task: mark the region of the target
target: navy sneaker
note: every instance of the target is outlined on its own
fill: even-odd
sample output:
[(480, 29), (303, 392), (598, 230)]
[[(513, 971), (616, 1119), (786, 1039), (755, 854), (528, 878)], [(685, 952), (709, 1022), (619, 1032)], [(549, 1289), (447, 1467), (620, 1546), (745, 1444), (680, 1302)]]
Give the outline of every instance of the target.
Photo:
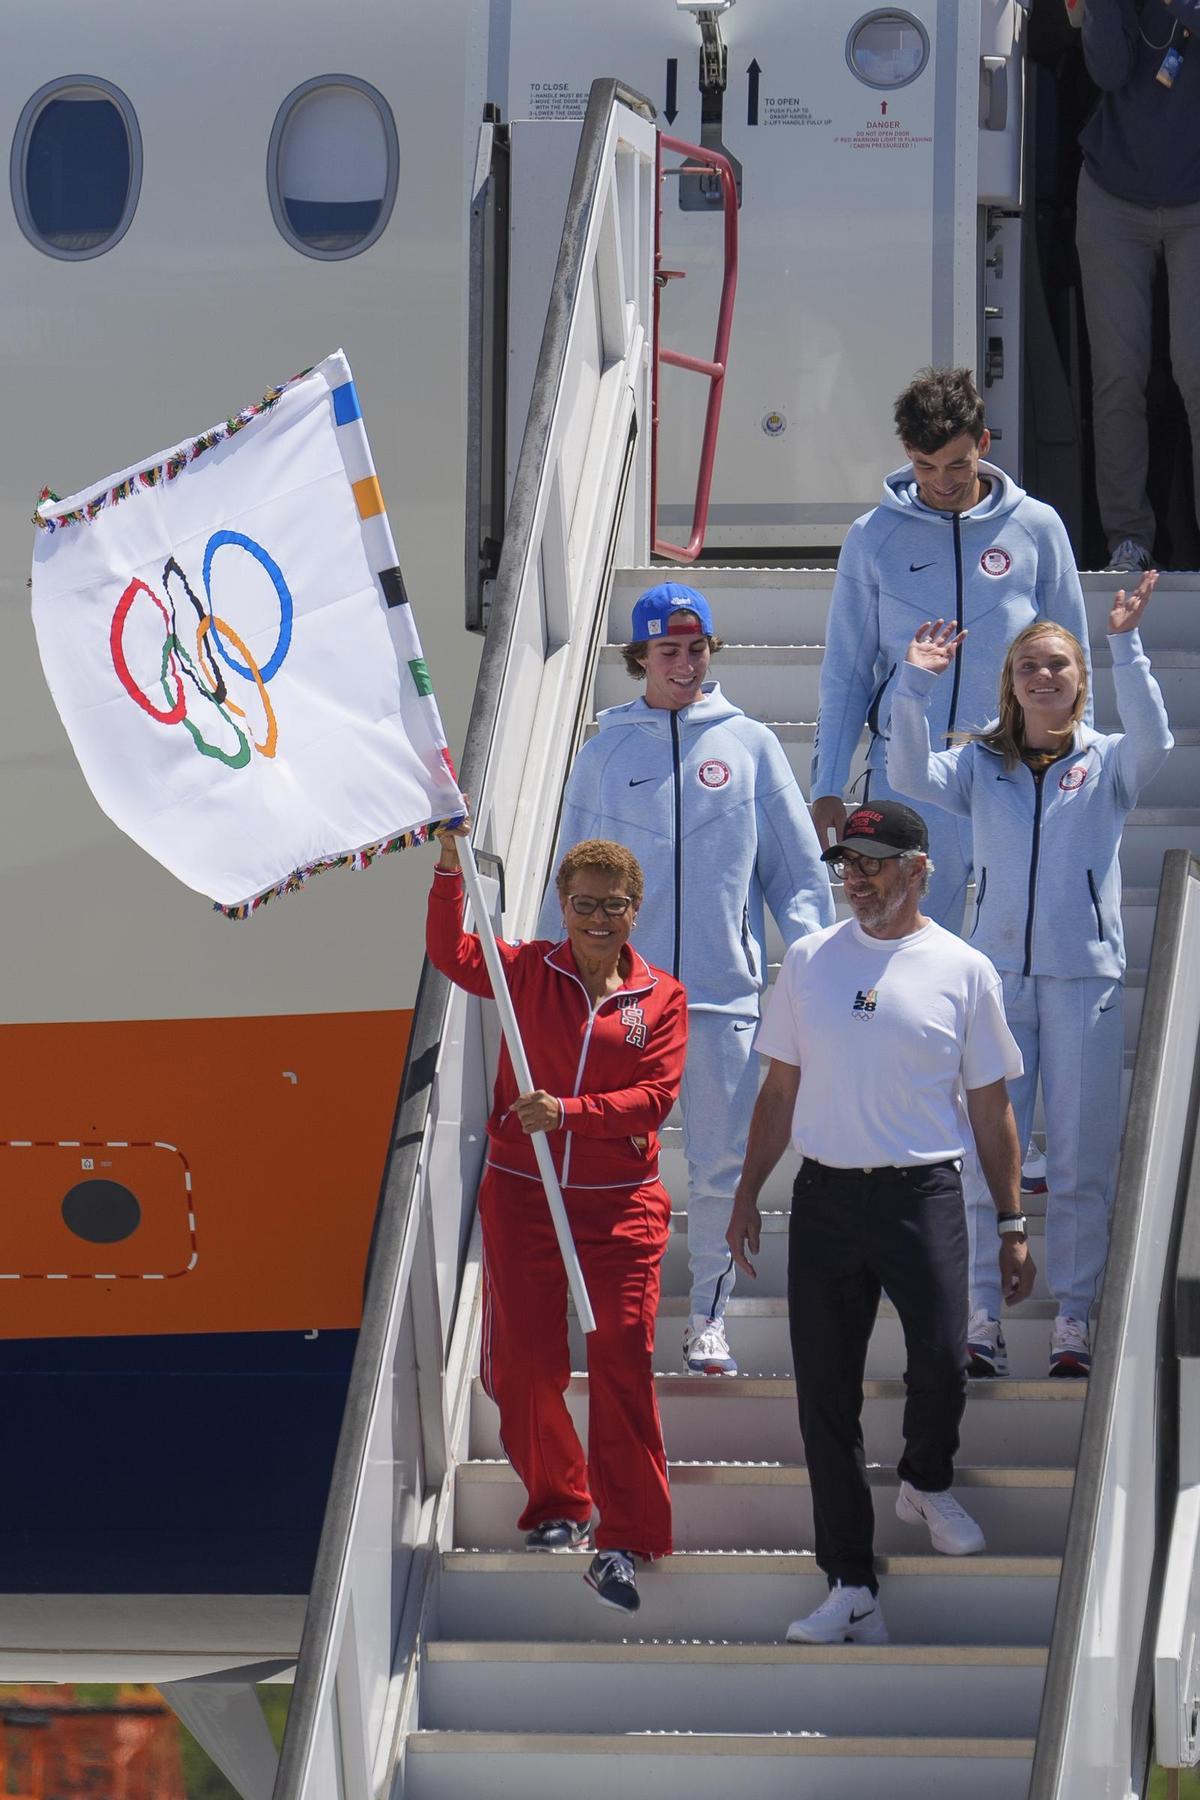
[(594, 1556), (584, 1578), (603, 1604), (628, 1614), (637, 1613), (640, 1603), (632, 1554), (621, 1550), (601, 1550)]
[(581, 1522), (565, 1519), (553, 1519), (542, 1522), (526, 1534), (525, 1548), (535, 1551), (550, 1551), (575, 1548), (585, 1543), (590, 1534), (591, 1520)]

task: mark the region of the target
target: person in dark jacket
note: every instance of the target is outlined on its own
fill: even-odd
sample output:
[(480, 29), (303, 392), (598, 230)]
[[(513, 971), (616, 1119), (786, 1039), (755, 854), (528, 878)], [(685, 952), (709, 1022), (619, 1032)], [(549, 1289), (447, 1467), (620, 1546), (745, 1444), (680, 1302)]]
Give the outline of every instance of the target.
[[(594, 839), (572, 848), (555, 877), (565, 939), (498, 945), (536, 1089), (520, 1094), (506, 1047), (501, 1049), (488, 1130), (487, 1164), (479, 1196), (484, 1258), (483, 1383), (498, 1406), (503, 1447), (528, 1492), (519, 1523), (531, 1551), (570, 1548), (586, 1543), (597, 1508), (596, 1551), (586, 1578), (603, 1602), (627, 1613), (639, 1609), (634, 1557), (655, 1558), (671, 1553), (671, 1502), (652, 1372), (653, 1335), (671, 1208), (658, 1172), (659, 1130), (679, 1091), (687, 1042), (687, 995), (671, 976), (649, 966), (629, 942), (645, 886), (637, 859), (620, 844)], [(529, 1134), (546, 1132), (597, 1325), (588, 1338), (589, 1449), (584, 1453), (564, 1400), (570, 1377), (566, 1311), (567, 1281)], [(479, 940), (462, 929), (463, 889), (454, 832), (445, 831), (428, 906), (427, 951), (434, 966), (469, 993), (493, 996)]]
[(1195, 0), (1086, 0), (1082, 23), (1083, 52), (1088, 71), (1101, 91), (1100, 103), (1079, 136), (1083, 157), (1077, 200), (1077, 243), (1091, 352), (1097, 496), (1113, 569), (1148, 568), (1151, 563), (1156, 524), (1146, 489), (1149, 449), (1146, 391), (1150, 371), (1153, 281), (1159, 261), (1165, 264), (1169, 296), (1171, 369), (1185, 403), (1192, 440), (1197, 514), (1200, 519), (1200, 151), (1200, 4)]

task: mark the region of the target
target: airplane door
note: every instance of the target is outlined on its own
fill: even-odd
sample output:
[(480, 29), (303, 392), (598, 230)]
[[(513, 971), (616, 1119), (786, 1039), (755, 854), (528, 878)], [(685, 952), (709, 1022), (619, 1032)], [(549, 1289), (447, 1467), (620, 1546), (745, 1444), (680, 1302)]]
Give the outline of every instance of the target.
[[(980, 9), (951, 0), (908, 0), (902, 5), (872, 7), (860, 0), (739, 0), (718, 19), (727, 55), (727, 83), (719, 104), (721, 141), (742, 166), (741, 264), (708, 543), (733, 549), (829, 545), (878, 495), (881, 478), (900, 460), (891, 414), (896, 393), (927, 363), (976, 365), (979, 297), (977, 263), (981, 88)], [(701, 142), (700, 31), (694, 12), (667, 0), (612, 0), (589, 10), (552, 0), (492, 0), (491, 90), (513, 120), (581, 118), (591, 78), (615, 74), (652, 98), (668, 131)], [(681, 206), (675, 177), (663, 203), (665, 262), (688, 272), (663, 292), (662, 343), (711, 355), (721, 264), (719, 219)], [(705, 395), (701, 380), (664, 368), (660, 391), (660, 530), (677, 539), (690, 522)]]

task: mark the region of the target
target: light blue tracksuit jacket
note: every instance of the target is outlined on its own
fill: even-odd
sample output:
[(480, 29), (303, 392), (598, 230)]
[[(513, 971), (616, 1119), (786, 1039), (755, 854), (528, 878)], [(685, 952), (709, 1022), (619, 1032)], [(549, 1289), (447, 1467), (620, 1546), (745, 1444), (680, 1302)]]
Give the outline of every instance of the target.
[[(979, 466), (992, 485), (978, 507), (961, 514), (937, 511), (920, 502), (910, 464), (886, 477), (882, 503), (851, 526), (841, 552), (829, 612), (811, 787), (812, 796), (843, 795), (863, 725), (870, 731), (868, 797), (887, 798), (892, 789), (885, 771), (885, 749), (896, 676), (917, 626), (930, 619), (954, 620), (969, 633), (948, 675), (932, 697), (929, 716), (931, 736), (940, 747), (952, 732), (980, 728), (993, 716), (1004, 655), (1018, 633), (1041, 616), (1067, 627), (1088, 651), (1087, 625), (1081, 586), (1065, 527), (1052, 508), (1030, 497), (997, 467), (985, 462)], [(970, 862), (969, 834), (949, 819), (929, 819), (935, 877), (926, 911), (949, 929), (959, 930)]]
[[(1047, 1277), (1063, 1313), (1085, 1320), (1100, 1285), (1106, 1252), (1108, 1212), (1118, 1160), (1123, 1039), (1121, 979), (1125, 967), (1119, 853), (1124, 822), (1142, 788), (1164, 764), (1173, 742), (1162, 698), (1137, 632), (1110, 635), (1116, 698), (1124, 733), (1104, 734), (1079, 726), (1072, 750), (1037, 777), (1024, 763), (1007, 769), (1001, 756), (977, 741), (935, 754), (928, 719), (939, 687), (950, 679), (903, 662), (892, 700), (887, 764), (890, 781), (901, 794), (970, 819), (974, 841), (976, 896), (970, 939), (1002, 972), (1007, 1017), (1023, 1054), (1024, 1075), (1010, 1087), (1022, 1145), (1029, 1139), (1039, 1074), (1046, 1108), (1049, 1201), (1046, 1240)], [(990, 1200), (980, 1182), (968, 1194), (976, 1249), (972, 1278), (972, 1307), (999, 1316), (1000, 1297)]]
[[(680, 1099), (689, 1172), (689, 1231), (693, 1313), (719, 1317), (732, 1287), (732, 1268), (724, 1238), (758, 1086), (752, 1039), (766, 977), (765, 906), (769, 906), (786, 944), (834, 922), (833, 896), (809, 814), (780, 742), (766, 726), (748, 718), (712, 683), (695, 703), (676, 712), (648, 706), (643, 697), (600, 713), (598, 734), (580, 750), (568, 779), (554, 865), (571, 846), (590, 838), (611, 838), (633, 851), (644, 871), (645, 891), (634, 938), (646, 961), (676, 975), (686, 986), (689, 1008), (689, 1052)], [(551, 884), (539, 920), (538, 935), (558, 939), (562, 930), (560, 902)]]

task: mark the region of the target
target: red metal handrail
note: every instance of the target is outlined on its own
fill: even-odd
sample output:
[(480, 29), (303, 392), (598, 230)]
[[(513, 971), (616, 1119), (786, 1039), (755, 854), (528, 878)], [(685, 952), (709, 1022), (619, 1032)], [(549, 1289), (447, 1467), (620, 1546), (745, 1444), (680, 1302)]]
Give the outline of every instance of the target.
[[(651, 530), (653, 553), (687, 563), (696, 561), (704, 544), (738, 273), (738, 206), (734, 172), (728, 159), (721, 153), (660, 133), (656, 166), (657, 193), (653, 327), (651, 497)], [(662, 168), (663, 149), (686, 155), (690, 162), (709, 166), (719, 175), (722, 186), (724, 225), (724, 269), (713, 356), (707, 360), (660, 347), (660, 295), (666, 280), (682, 277), (683, 271), (661, 269), (662, 186), (666, 176)], [(662, 363), (705, 375), (710, 385), (700, 455), (691, 534), (685, 547), (657, 537), (659, 410), (659, 370)]]

